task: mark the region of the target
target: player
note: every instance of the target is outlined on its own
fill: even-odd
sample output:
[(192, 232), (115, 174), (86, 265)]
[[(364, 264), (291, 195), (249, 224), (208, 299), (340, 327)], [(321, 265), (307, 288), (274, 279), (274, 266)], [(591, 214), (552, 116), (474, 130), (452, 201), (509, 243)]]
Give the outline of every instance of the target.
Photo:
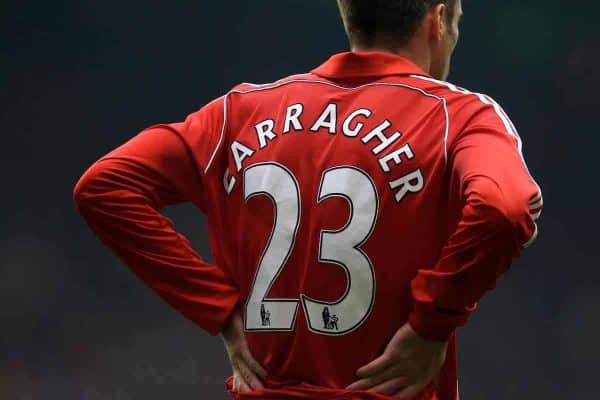
[[(310, 72), (263, 85), (241, 84), (188, 117), (184, 122), (152, 126), (96, 162), (82, 177), (75, 190), (76, 205), (98, 237), (159, 295), (181, 313), (212, 334), (223, 333), (235, 376), (227, 381), (229, 393), (236, 399), (458, 399), (455, 330), (465, 324), (484, 293), (495, 286), (498, 278), (535, 238), (543, 199), (522, 158), (520, 137), (502, 108), (489, 97), (446, 83), (451, 55), (459, 37), (460, 0), (338, 0), (352, 52), (338, 54)], [(159, 210), (181, 202), (191, 202), (207, 214), (215, 265), (204, 262)]]

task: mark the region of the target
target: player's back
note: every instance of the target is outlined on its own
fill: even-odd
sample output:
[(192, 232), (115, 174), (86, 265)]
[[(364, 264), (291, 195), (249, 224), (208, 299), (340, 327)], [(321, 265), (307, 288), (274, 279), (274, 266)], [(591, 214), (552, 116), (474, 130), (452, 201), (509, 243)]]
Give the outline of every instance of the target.
[[(78, 207), (98, 236), (165, 300), (211, 334), (221, 332), (226, 320), (239, 303), (251, 352), (270, 374), (261, 393), (233, 394), (239, 398), (281, 399), (300, 398), (374, 399), (387, 397), (365, 392), (347, 392), (342, 389), (355, 380), (355, 370), (379, 356), (396, 330), (408, 321), (414, 330), (427, 339), (449, 342), (445, 366), (417, 400), (457, 399), (454, 329), (465, 324), (479, 300), (520, 253), (535, 240), (543, 199), (522, 158), (522, 142), (504, 111), (492, 99), (431, 78), (418, 67), (402, 57), (384, 53), (344, 53), (335, 56), (309, 74), (295, 76), (265, 86), (243, 84), (189, 116), (185, 122), (150, 127), (94, 164), (79, 181), (74, 193)], [(158, 210), (183, 201), (192, 201), (207, 213), (215, 265), (205, 263)]]
[(333, 79), (311, 73), (292, 77), (267, 85), (240, 85), (222, 99), (225, 117), (220, 147), (210, 168), (218, 181), (210, 206), (213, 245), (218, 262), (237, 280), (243, 301), (241, 305), (250, 348), (256, 358), (266, 367), (272, 382), (305, 383), (332, 388), (342, 388), (354, 381), (356, 369), (378, 356), (398, 328), (405, 323), (412, 308), (410, 284), (418, 269), (433, 267), (448, 236), (449, 213), (449, 183), (447, 172), (448, 113), (445, 100), (424, 90), (410, 75)]
[[(348, 392), (342, 389), (355, 380), (355, 370), (379, 356), (399, 327), (408, 321), (415, 332), (426, 339), (448, 342), (445, 365), (417, 400), (457, 400), (454, 329), (464, 325), (486, 291), (490, 290), (522, 250), (534, 242), (544, 197), (524, 163), (521, 139), (501, 107), (490, 98), (433, 79), (407, 59), (388, 53), (339, 53), (311, 73), (260, 86), (243, 84), (189, 116), (184, 122), (150, 127), (91, 166), (78, 182), (74, 195), (79, 210), (100, 239), (161, 297), (209, 333), (221, 332), (238, 304), (243, 314), (250, 350), (269, 373), (264, 391), (232, 395), (239, 398), (281, 399), (300, 398), (372, 399), (388, 397), (367, 392)], [(166, 206), (191, 201), (207, 213), (215, 264), (205, 263), (159, 211)]]

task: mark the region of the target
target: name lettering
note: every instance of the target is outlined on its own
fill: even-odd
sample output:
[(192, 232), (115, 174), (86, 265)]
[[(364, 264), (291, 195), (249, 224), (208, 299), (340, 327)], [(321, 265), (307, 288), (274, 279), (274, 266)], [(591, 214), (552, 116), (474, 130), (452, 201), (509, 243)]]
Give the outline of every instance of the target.
[[(365, 127), (368, 122), (372, 122), (373, 112), (365, 108), (355, 109), (342, 119), (338, 113), (338, 106), (334, 103), (327, 104), (315, 121), (310, 121), (313, 125), (307, 125), (303, 119), (304, 107), (300, 102), (287, 107), (281, 135), (305, 131), (304, 126), (310, 126), (310, 134), (328, 133), (330, 135), (338, 135), (338, 128), (345, 137), (352, 138), (360, 138), (360, 142), (369, 147), (372, 154), (378, 157), (377, 161), (384, 174), (392, 174), (395, 168), (415, 158), (415, 154), (409, 143), (405, 143), (400, 147), (386, 154), (387, 150), (401, 140), (403, 135), (400, 131), (394, 130), (392, 121), (385, 119), (366, 132)], [(249, 159), (259, 150), (267, 148), (280, 134), (275, 130), (276, 121), (272, 119), (267, 119), (255, 125), (256, 147), (234, 140), (231, 145), (231, 151), (236, 167), (237, 174), (241, 171)], [(389, 185), (398, 203), (405, 199), (408, 195), (420, 192), (424, 188), (425, 180), (420, 168), (405, 174), (391, 178)], [(235, 174), (229, 175), (229, 171), (226, 171), (222, 182), (228, 195), (232, 192), (237, 182)]]

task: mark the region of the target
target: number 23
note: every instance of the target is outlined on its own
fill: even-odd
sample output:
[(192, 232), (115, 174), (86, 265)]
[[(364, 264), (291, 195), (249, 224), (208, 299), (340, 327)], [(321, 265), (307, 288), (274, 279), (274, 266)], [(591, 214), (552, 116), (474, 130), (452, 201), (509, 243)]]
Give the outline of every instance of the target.
[[(347, 279), (346, 290), (340, 299), (334, 302), (319, 301), (301, 293), (300, 297), (310, 330), (316, 333), (328, 335), (343, 335), (354, 331), (364, 323), (372, 309), (375, 292), (375, 277), (372, 263), (361, 247), (369, 238), (374, 229), (378, 211), (378, 196), (376, 188), (370, 176), (360, 169), (350, 166), (340, 166), (323, 171), (317, 199), (318, 204), (331, 197), (345, 198), (350, 207), (350, 216), (345, 226), (338, 231), (321, 230), (318, 261), (337, 265), (344, 269)], [(274, 204), (275, 214), (273, 229), (267, 245), (260, 260), (245, 310), (245, 330), (250, 331), (293, 331), (298, 310), (299, 300), (266, 298), (267, 294), (284, 267), (294, 246), (300, 219), (301, 202), (297, 180), (289, 169), (278, 163), (261, 163), (246, 168), (244, 175), (244, 192), (246, 203), (254, 196), (263, 195), (269, 197)], [(327, 315), (336, 315), (335, 329), (323, 323), (325, 307)]]

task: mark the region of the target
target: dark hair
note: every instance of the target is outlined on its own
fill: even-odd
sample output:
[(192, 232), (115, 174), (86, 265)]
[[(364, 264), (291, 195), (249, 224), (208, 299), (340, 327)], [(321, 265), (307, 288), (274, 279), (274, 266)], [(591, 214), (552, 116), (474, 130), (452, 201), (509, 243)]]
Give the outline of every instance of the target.
[(453, 13), (456, 0), (338, 0), (341, 12), (346, 24), (350, 40), (364, 44), (371, 44), (376, 36), (389, 38), (400, 44), (406, 43), (417, 30), (421, 21), (433, 6), (443, 3), (447, 6), (449, 22), (453, 17)]

